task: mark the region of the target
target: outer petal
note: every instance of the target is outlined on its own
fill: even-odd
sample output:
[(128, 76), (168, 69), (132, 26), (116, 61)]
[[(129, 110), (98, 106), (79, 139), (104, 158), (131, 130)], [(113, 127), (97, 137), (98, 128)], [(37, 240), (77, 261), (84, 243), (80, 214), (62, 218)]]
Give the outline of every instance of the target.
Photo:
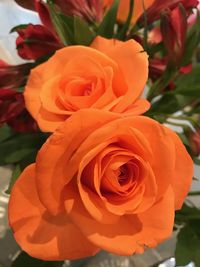
[(151, 104), (145, 99), (138, 99), (136, 102), (128, 107), (127, 108), (124, 112), (125, 115), (129, 114), (132, 115), (138, 115), (142, 114), (146, 112), (150, 109)]
[(148, 78), (148, 58), (147, 54), (144, 50), (140, 44), (133, 40), (128, 41), (114, 47), (111, 52), (110, 50), (107, 55), (111, 58), (116, 62), (121, 70), (125, 80), (128, 87), (128, 91), (122, 100), (112, 111), (118, 112), (122, 112), (128, 106), (134, 102), (142, 93)]
[(95, 48), (96, 49), (101, 52), (106, 54), (116, 46), (122, 44), (123, 42), (116, 39), (109, 39), (99, 36), (97, 36), (93, 41), (91, 45), (91, 47)]
[(139, 130), (146, 138), (149, 142), (151, 146), (153, 158), (152, 161), (149, 161), (151, 166), (154, 173), (158, 188), (158, 197), (162, 196), (164, 192), (166, 192), (173, 179), (175, 163), (175, 150), (174, 145), (171, 139), (171, 137), (163, 126), (156, 121), (144, 116), (134, 116), (132, 120), (133, 127)]
[[(128, 91), (119, 103), (112, 110), (116, 112), (122, 112), (138, 98), (142, 93), (148, 77), (148, 58), (147, 54), (139, 43), (133, 40), (131, 40), (124, 42), (117, 41), (112, 39), (110, 40), (101, 37), (97, 37), (91, 46), (101, 51), (107, 55), (117, 63), (121, 71), (125, 81), (128, 87)], [(117, 76), (121, 76), (119, 73)]]
[(101, 224), (90, 217), (77, 195), (72, 185), (67, 187), (66, 192), (67, 197), (65, 204), (66, 209), (70, 217), (89, 240), (102, 249), (114, 253), (121, 255), (131, 255), (136, 252), (144, 252), (144, 246), (154, 247), (161, 241), (169, 237), (172, 233), (174, 218), (174, 203), (173, 192), (171, 188), (169, 188), (164, 196), (151, 208), (146, 212), (142, 213), (138, 216), (134, 215), (129, 215), (121, 216), (119, 221), (112, 225)]
[(174, 191), (175, 199), (175, 209), (181, 209), (181, 208), (190, 188), (192, 182), (192, 178), (194, 173), (194, 166), (193, 162), (186, 149), (179, 137), (172, 130), (168, 129), (167, 130), (168, 134), (170, 135), (174, 143), (175, 147), (175, 154), (176, 152), (175, 159), (175, 164), (174, 173), (172, 181), (172, 186)]
[(93, 246), (83, 235), (80, 231), (68, 218), (65, 213), (54, 216), (50, 215), (41, 203), (38, 196), (35, 184), (35, 165), (33, 164), (26, 168), (14, 186), (11, 196), (9, 206), (9, 220), (11, 228), (13, 229), (15, 238), (22, 249), (32, 256), (38, 258), (45, 260), (56, 260), (75, 259), (93, 255), (98, 251), (97, 247)]
[[(59, 210), (61, 193), (64, 185), (70, 181), (77, 171), (81, 158), (76, 158), (76, 161), (71, 162), (71, 157), (76, 154), (76, 150), (80, 147), (83, 142), (91, 133), (105, 124), (120, 117), (119, 115), (109, 112), (92, 109), (81, 110), (73, 114), (68, 120), (63, 123), (59, 129), (55, 131), (53, 135), (49, 138), (39, 151), (36, 161), (36, 182), (40, 198), (43, 204), (55, 215)], [(87, 151), (93, 147), (87, 148)]]

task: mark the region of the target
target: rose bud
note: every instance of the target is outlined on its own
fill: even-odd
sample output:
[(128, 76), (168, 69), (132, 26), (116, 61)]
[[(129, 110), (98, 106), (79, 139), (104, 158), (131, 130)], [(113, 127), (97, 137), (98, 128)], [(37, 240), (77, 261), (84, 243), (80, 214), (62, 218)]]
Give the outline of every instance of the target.
[(195, 132), (191, 132), (189, 136), (189, 141), (190, 147), (194, 156), (196, 156), (196, 157), (200, 155), (200, 131), (198, 130)]
[(165, 47), (167, 51), (167, 56), (172, 63), (177, 66), (180, 64), (184, 53), (186, 37), (187, 27), (187, 19), (186, 15), (185, 10), (180, 4), (179, 6), (172, 10), (173, 11), (167, 10), (161, 15), (161, 29), (162, 37)]
[(9, 89), (0, 89), (0, 125), (6, 123), (16, 130), (18, 132), (29, 132), (36, 131), (38, 128), (35, 122), (30, 116), (27, 111), (25, 107), (24, 99), (23, 94)]
[(193, 174), (193, 162), (178, 136), (171, 130), (148, 117), (131, 115), (127, 117), (111, 112), (94, 109), (85, 109), (76, 112), (57, 129), (44, 144), (37, 155), (36, 163), (27, 167), (16, 181), (11, 193), (9, 205), (9, 222), (14, 234), (15, 239), (22, 249), (33, 257), (45, 260), (70, 260), (95, 255), (99, 250), (103, 250), (120, 255), (132, 255), (136, 253), (143, 253), (147, 247), (154, 247), (171, 236), (173, 230), (175, 210), (180, 210), (191, 185)]
[(142, 46), (133, 40), (123, 42), (116, 40), (98, 37), (92, 42), (92, 47), (80, 46), (69, 46), (59, 50), (47, 61), (32, 70), (27, 83), (24, 94), (25, 98), (26, 106), (30, 113), (37, 122), (42, 131), (52, 132), (64, 121), (77, 111), (86, 108), (94, 108), (103, 110), (107, 110), (125, 115), (130, 113), (138, 115), (144, 113), (149, 109), (150, 105), (148, 101), (140, 98), (145, 86), (148, 76), (148, 57)]
[(41, 57), (49, 54), (54, 52), (62, 47), (61, 43), (55, 35), (45, 27), (41, 25), (36, 25), (30, 24), (24, 29), (18, 29), (17, 31), (19, 35), (17, 39), (16, 38), (16, 42), (18, 53), (22, 58), (35, 60)]
[[(144, 10), (148, 8), (153, 4), (154, 0), (134, 0), (134, 6), (132, 18), (131, 22), (134, 23), (135, 23), (140, 16), (144, 13)], [(118, 15), (118, 19), (121, 21), (125, 21), (127, 18), (129, 13), (130, 5), (130, 0), (120, 0)], [(104, 5), (110, 7), (113, 2), (113, 0), (104, 0)]]

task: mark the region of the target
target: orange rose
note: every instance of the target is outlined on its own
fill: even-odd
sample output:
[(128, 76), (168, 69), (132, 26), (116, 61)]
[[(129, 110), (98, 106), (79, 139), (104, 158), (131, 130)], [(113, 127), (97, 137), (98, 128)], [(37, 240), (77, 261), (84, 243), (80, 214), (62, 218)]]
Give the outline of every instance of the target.
[(99, 37), (93, 42), (92, 47), (76, 46), (70, 46), (57, 51), (54, 56), (46, 62), (32, 70), (24, 93), (26, 106), (29, 111), (38, 123), (39, 127), (44, 131), (48, 131), (52, 132), (64, 121), (77, 110), (85, 108), (94, 108), (104, 110), (108, 110), (119, 113), (131, 112), (133, 114), (140, 114), (148, 110), (150, 104), (145, 100), (139, 98), (144, 88), (148, 75), (148, 58), (142, 47), (138, 43), (133, 40), (125, 42), (110, 40)]
[[(153, 4), (154, 0), (134, 0), (134, 7), (132, 19), (132, 23), (135, 23), (140, 16), (144, 13), (144, 9), (145, 10), (151, 6)], [(118, 19), (122, 21), (125, 21), (127, 18), (129, 12), (130, 4), (130, 0), (120, 0), (120, 2), (118, 14)], [(104, 0), (104, 4), (107, 6), (110, 6), (113, 2), (113, 0)]]
[(174, 221), (174, 211), (181, 208), (190, 186), (193, 172), (193, 163), (181, 141), (175, 133), (150, 118), (143, 116), (120, 117), (118, 114), (94, 109), (87, 109), (76, 112), (57, 129), (40, 150), (35, 163), (26, 168), (15, 184), (11, 194), (9, 206), (9, 219), (15, 238), (22, 249), (34, 257), (49, 260), (75, 259), (95, 254), (100, 249), (122, 255), (129, 255), (143, 252), (145, 247), (153, 247), (171, 235)]

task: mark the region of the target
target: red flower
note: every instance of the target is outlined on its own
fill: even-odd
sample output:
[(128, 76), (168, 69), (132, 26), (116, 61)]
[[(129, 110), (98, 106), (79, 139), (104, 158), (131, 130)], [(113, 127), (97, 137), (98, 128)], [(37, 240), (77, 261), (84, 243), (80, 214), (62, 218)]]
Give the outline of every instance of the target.
[(15, 89), (24, 85), (25, 85), (28, 74), (29, 74), (31, 65), (29, 64), (22, 64), (14, 66), (9, 65), (3, 61), (1, 59), (0, 62), (0, 88), (9, 89)]
[(156, 59), (150, 59), (149, 62), (149, 76), (152, 80), (156, 80), (160, 78), (163, 74), (166, 69), (167, 63), (166, 59), (158, 59), (154, 58)]
[[(165, 10), (168, 9), (172, 10), (176, 8), (181, 3), (189, 14), (193, 8), (197, 7), (198, 3), (198, 0), (155, 0), (153, 4), (147, 9), (146, 14), (148, 22), (148, 23), (152, 23), (152, 22), (157, 20), (160, 18), (160, 14)], [(144, 15), (139, 19), (140, 23), (143, 23), (144, 21)]]
[(190, 147), (194, 156), (199, 156), (200, 154), (200, 131), (198, 131), (190, 133), (189, 139), (190, 145)]
[(35, 60), (41, 57), (51, 53), (62, 47), (62, 46), (57, 37), (49, 30), (45, 27), (41, 25), (34, 25), (30, 24), (24, 29), (18, 29), (17, 31), (19, 35), (16, 41), (17, 49), (18, 49), (18, 53), (22, 58), (27, 59), (31, 59)]
[(37, 131), (38, 128), (36, 123), (29, 114), (26, 109), (25, 106), (23, 94), (9, 89), (0, 89), (0, 125), (6, 123), (16, 130), (18, 132), (28, 132)]
[(181, 62), (184, 53), (186, 37), (187, 27), (187, 18), (185, 10), (182, 5), (180, 5), (171, 11), (170, 9), (166, 10), (165, 11), (162, 15), (161, 20), (161, 29), (162, 37), (165, 47), (167, 51), (167, 55), (170, 61), (174, 63), (174, 65), (178, 66)]
[(39, 15), (42, 22), (48, 29), (54, 33), (55, 33), (54, 27), (52, 22), (51, 19), (48, 7), (46, 3), (45, 3), (41, 0), (35, 0), (35, 8)]
[[(103, 1), (99, 0), (54, 0), (54, 2), (63, 14), (70, 16), (76, 16), (81, 18), (89, 22), (99, 21), (102, 19), (103, 11)], [(52, 31), (53, 27), (50, 16), (49, 12), (48, 7), (42, 0), (35, 0), (35, 7), (44, 25), (51, 28)]]

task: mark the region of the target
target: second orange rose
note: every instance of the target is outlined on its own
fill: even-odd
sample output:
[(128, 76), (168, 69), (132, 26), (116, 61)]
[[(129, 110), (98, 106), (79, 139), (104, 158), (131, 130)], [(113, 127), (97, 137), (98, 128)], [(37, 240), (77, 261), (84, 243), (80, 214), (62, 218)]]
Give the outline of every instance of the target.
[(78, 46), (69, 46), (59, 50), (46, 62), (32, 70), (24, 93), (26, 106), (29, 111), (38, 124), (42, 131), (52, 132), (64, 121), (75, 112), (81, 109), (88, 108), (93, 108), (110, 111), (117, 113), (129, 113), (137, 115), (146, 112), (150, 105), (146, 100), (139, 99), (142, 93), (148, 77), (148, 57), (141, 46), (136, 41), (132, 40), (124, 42), (97, 37), (93, 42), (92, 47)]

